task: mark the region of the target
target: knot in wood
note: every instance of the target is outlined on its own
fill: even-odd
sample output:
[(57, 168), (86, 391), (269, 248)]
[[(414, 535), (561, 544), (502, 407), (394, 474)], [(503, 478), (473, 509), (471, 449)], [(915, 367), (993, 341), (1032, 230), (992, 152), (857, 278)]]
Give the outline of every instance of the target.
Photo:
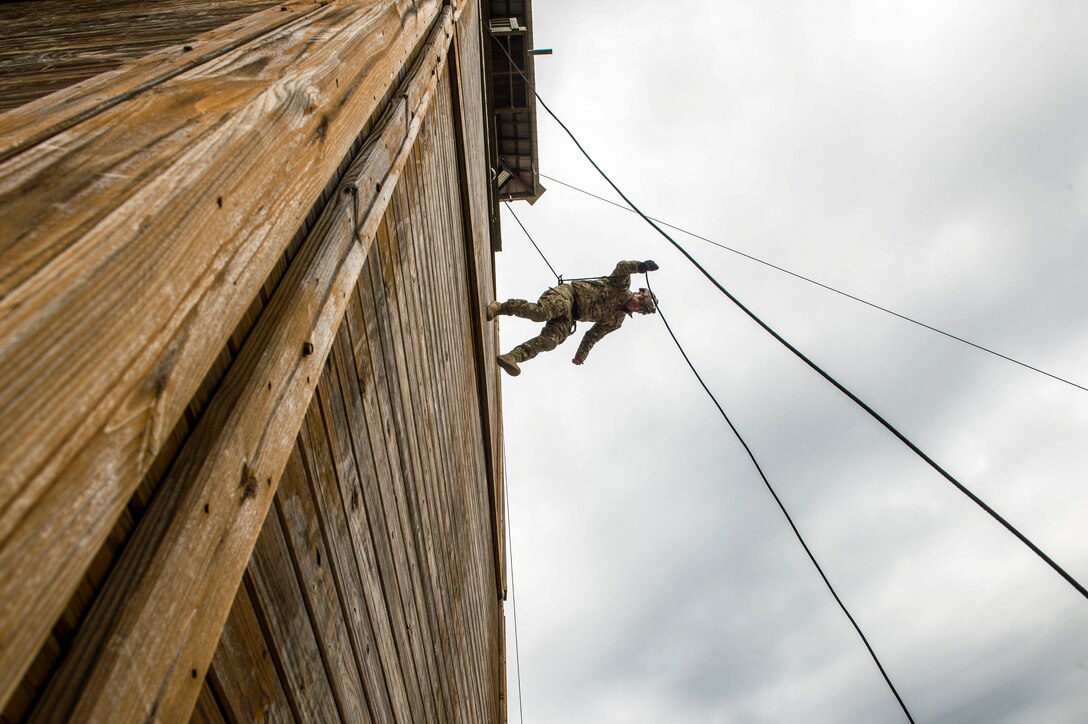
[(243, 463), (240, 485), (242, 491), (241, 502), (251, 498), (256, 497), (258, 489), (258, 482), (256, 477), (251, 470), (247, 463)]

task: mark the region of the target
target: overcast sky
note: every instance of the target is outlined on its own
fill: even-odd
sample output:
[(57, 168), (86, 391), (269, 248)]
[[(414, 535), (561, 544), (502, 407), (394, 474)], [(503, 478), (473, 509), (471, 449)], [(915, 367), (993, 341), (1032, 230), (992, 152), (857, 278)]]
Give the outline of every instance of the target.
[[(556, 49), (536, 65), (538, 90), (606, 171), (645, 212), (1088, 386), (1088, 3), (1034, 1), (662, 2), (539, 0), (534, 7), (536, 45)], [(503, 401), (524, 721), (536, 724), (631, 722), (899, 722), (904, 718), (868, 654), (805, 556), (746, 455), (685, 365), (658, 317), (640, 317), (600, 342), (582, 368), (570, 363), (585, 325), (560, 348), (523, 365), (519, 379), (504, 377)], [(748, 320), (638, 217), (544, 180), (549, 189), (536, 205), (513, 207), (557, 269), (568, 277), (609, 273), (618, 259), (656, 259), (652, 283), (681, 342), (748, 442), (918, 722), (1082, 722), (1088, 720), (1088, 601), (882, 428)], [(1088, 394), (678, 233), (677, 240), (773, 327), (862, 397), (1082, 582), (1088, 584)], [(498, 296), (534, 298), (555, 280), (504, 209), (504, 251), (497, 257)], [(539, 112), (540, 169), (549, 176), (616, 198), (555, 124)], [(537, 333), (538, 324), (502, 318), (502, 351)], [(512, 612), (507, 605), (511, 721), (519, 721)]]

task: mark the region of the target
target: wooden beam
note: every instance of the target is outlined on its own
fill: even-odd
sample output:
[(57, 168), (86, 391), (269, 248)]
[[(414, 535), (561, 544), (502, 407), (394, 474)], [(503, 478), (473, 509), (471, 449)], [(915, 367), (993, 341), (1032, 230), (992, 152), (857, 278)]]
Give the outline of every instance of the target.
[(426, 114), (452, 36), (450, 9), (442, 10), (421, 57), (336, 194), (298, 254), (140, 524), (74, 643), (73, 649), (35, 714), (42, 719), (122, 722), (148, 719), (181, 720), (191, 711), (241, 580), (372, 240)]
[[(492, 410), (498, 407), (493, 403), (499, 394), (499, 382), (496, 376), (494, 388), (488, 385), (488, 376), (495, 376), (494, 349), (484, 342), (488, 337), (483, 311), (487, 301), (480, 298), (484, 285), (478, 257), (481, 249), (477, 239), (485, 227), (479, 223), (482, 213), (474, 213), (473, 204), (485, 204), (487, 178), (473, 178), (472, 169), (480, 167), (479, 158), (482, 154), (486, 169), (486, 156), (483, 152), (483, 127), (486, 122), (477, 103), (483, 104), (483, 86), (481, 78), (473, 72), (480, 68), (480, 26), (473, 15), (466, 16), (458, 26), (454, 44), (454, 72), (450, 73), (451, 80), (459, 181), (463, 201), (461, 210), (469, 281), (467, 306), (470, 312), (476, 379), (480, 410), (480, 421), (485, 440), (489, 507), (491, 512), (491, 541), (497, 597), (504, 600), (506, 591), (504, 525), (499, 444), (501, 437), (501, 417), (492, 421)], [(478, 124), (472, 124), (472, 111), (480, 114)], [(461, 53), (469, 53), (470, 62), (462, 64)], [(491, 254), (489, 243), (484, 253)], [(477, 154), (477, 163), (473, 163), (473, 154)], [(472, 132), (475, 142), (468, 136)]]
[(258, 36), (240, 28), (247, 41), (110, 106), (0, 162), (0, 461), (0, 578), (6, 582), (0, 594), (0, 702), (6, 701), (167, 436), (286, 246), (437, 15), (437, 0), (333, 1)]
[[(173, 42), (118, 67), (102, 68), (106, 64), (118, 65), (117, 56), (135, 52), (126, 45), (144, 46), (166, 32), (180, 41), (188, 23), (168, 28), (161, 27), (183, 13), (197, 23), (215, 22), (217, 15), (247, 13), (245, 0), (222, 3), (211, 0), (168, 4), (161, 1), (109, 3), (45, 0), (28, 7), (0, 6), (0, 25), (18, 11), (23, 33), (34, 36), (30, 44), (44, 57), (36, 62), (13, 65), (13, 48), (15, 56), (28, 54), (27, 41), (13, 37), (5, 46), (0, 67), (1, 85), (26, 84), (40, 95), (42, 87), (56, 86), (55, 74), (72, 75), (100, 67), (99, 73), (10, 109), (0, 115), (0, 161), (5, 160), (86, 119), (186, 71), (199, 66), (321, 7), (321, 3), (311, 0), (287, 0), (271, 10), (258, 11), (249, 7), (247, 16), (203, 33), (184, 42)], [(100, 51), (105, 38), (124, 33), (105, 54)], [(134, 5), (144, 5), (142, 17), (134, 20)], [(0, 28), (0, 39), (14, 31), (10, 25)], [(46, 58), (64, 55), (55, 65)], [(66, 26), (69, 32), (58, 35), (57, 30)], [(90, 32), (85, 26), (92, 23), (96, 26)], [(77, 64), (66, 73), (65, 66)], [(4, 92), (6, 101), (12, 94)]]

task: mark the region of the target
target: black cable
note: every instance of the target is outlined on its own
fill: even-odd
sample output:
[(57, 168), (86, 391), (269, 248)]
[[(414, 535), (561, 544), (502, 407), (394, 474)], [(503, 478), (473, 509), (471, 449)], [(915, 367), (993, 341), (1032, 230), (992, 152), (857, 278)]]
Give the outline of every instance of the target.
[[(880, 672), (899, 703), (909, 722), (915, 723), (904, 703), (878, 659), (874, 651), (858, 625), (850, 614), (837, 594), (797, 529), (788, 513), (764, 474), (751, 450), (698, 373), (676, 338), (666, 321), (666, 327), (673, 338), (689, 366), (695, 374), (697, 378), (749, 455), (761, 477), (786, 517), (792, 529), (834, 597), (858, 633), (877, 666)], [(541, 104), (556, 121), (567, 133), (590, 162), (624, 199), (633, 209), (637, 209), (596, 164), (573, 135), (546, 105), (527, 78), (500, 42), (500, 47), (507, 56), (512, 66), (516, 68)], [(673, 240), (639, 211), (637, 212), (676, 246), (698, 267), (697, 263)], [(716, 285), (732, 299), (734, 298), (711, 278)], [(649, 289), (648, 275), (645, 275), (647, 280), (647, 288)], [(664, 314), (661, 319), (665, 321)]]
[[(667, 321), (659, 303), (656, 308), (670, 336), (694, 375), (748, 455), (763, 482), (778, 506), (805, 552), (833, 597), (860, 637), (874, 662), (902, 709), (908, 720), (913, 724), (914, 721), (904, 702), (862, 630), (845, 605), (810, 549), (779, 496), (774, 489), (750, 447), (705, 382), (692, 362)], [(648, 273), (646, 279), (647, 289), (652, 291)]]
[[(657, 223), (771, 268), (850, 299), (952, 339), (1035, 372), (1084, 391), (1088, 392), (1088, 388), (1069, 380), (963, 338), (846, 292), (821, 282), (710, 239), (685, 229), (649, 216)], [(633, 209), (540, 172), (542, 177), (576, 191), (614, 206), (630, 213), (636, 213)]]
[(503, 442), (503, 482), (504, 500), (506, 512), (506, 530), (508, 543), (507, 550), (509, 561), (510, 596), (512, 609), (515, 647), (515, 656), (518, 687), (519, 721), (523, 722), (522, 695), (522, 688), (520, 670), (520, 650), (518, 642), (518, 633), (516, 607), (516, 599), (514, 583), (514, 559), (509, 501), (509, 490), (506, 475), (506, 446), (504, 437)]
[(542, 251), (524, 225), (517, 216), (512, 209), (511, 202), (505, 201), (506, 206), (508, 210), (515, 219), (527, 238), (532, 244), (545, 263), (555, 276), (560, 284), (567, 282), (578, 281), (602, 279), (607, 278), (599, 275), (564, 279), (562, 275), (556, 273), (546, 256)]
[(511, 207), (509, 201), (502, 201), (506, 205), (506, 209), (518, 224), (530, 242), (536, 250), (536, 254), (540, 254), (547, 266), (547, 268), (552, 270), (556, 280), (561, 284), (568, 282), (582, 282), (592, 279), (607, 279), (600, 274), (595, 275), (595, 277), (574, 277), (570, 279), (566, 279), (562, 278), (562, 274), (556, 274), (551, 261), (548, 261), (540, 246), (537, 246), (533, 237), (526, 228), (526, 224), (521, 223), (517, 213), (514, 213), (514, 207)]
[(669, 242), (722, 293), (757, 324), (817, 373), (869, 414), (949, 482), (1016, 537), (1071, 585), (1088, 600), (1088, 590), (1082, 585), (1015, 527), (945, 470), (882, 416), (781, 336), (723, 286), (682, 246), (635, 205), (597, 164), (582, 146), (574, 135), (547, 105), (525, 75), (506, 51), (502, 48), (513, 65), (531, 89), (541, 105), (563, 129), (590, 163), (626, 203), (654, 229)]
[(541, 250), (511, 207), (509, 202), (506, 202), (507, 211), (508, 210), (539, 254), (558, 281), (562, 282), (562, 276), (557, 273)]

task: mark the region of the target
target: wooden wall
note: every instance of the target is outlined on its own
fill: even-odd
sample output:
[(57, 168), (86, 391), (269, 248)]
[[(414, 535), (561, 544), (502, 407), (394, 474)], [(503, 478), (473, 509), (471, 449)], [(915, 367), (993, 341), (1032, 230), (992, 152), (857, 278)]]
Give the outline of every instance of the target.
[[(326, 147), (334, 135), (346, 152), (305, 169), (309, 191), (292, 201), (296, 232), (272, 234), (259, 209), (242, 218), (260, 226), (273, 263), (236, 312), (212, 325), (230, 331), (216, 354), (206, 356), (203, 379), (179, 416), (155, 420), (155, 439), (144, 439), (138, 466), (124, 467), (116, 489), (133, 491), (127, 504), (108, 513), (114, 531), (69, 581), (82, 579), (31, 666), (4, 653), (1, 681), (28, 672), (5, 703), (4, 720), (63, 720), (78, 712), (112, 712), (111, 721), (150, 716), (173, 720), (193, 705), (194, 720), (504, 721), (503, 681), (501, 435), (495, 334), (482, 312), (494, 289), (488, 225), (488, 178), (480, 85), (478, 12), (471, 2), (437, 14), (434, 3), (385, 3), (283, 4), (305, 22), (332, 23), (323, 34), (352, 42), (335, 24), (400, 25), (393, 34), (370, 35), (396, 51), (357, 47), (353, 67), (371, 69), (363, 82), (370, 114), (355, 112), (355, 129), (307, 108), (327, 124), (319, 139)], [(116, 72), (0, 115), (0, 156), (18, 164), (42, 140), (63, 132), (77, 140), (86, 109), (103, 114), (127, 102), (123, 90), (103, 104), (100, 96), (142, 74), (164, 84), (176, 77), (145, 58)], [(192, 52), (221, 69), (230, 63), (218, 58), (282, 26), (273, 9), (206, 36)], [(238, 482), (243, 523), (218, 512), (236, 493), (215, 487), (216, 465)], [(192, 573), (208, 590), (170, 581), (195, 545), (218, 538), (219, 546), (193, 556)], [(24, 275), (7, 251), (20, 249), (21, 237), (0, 237), (0, 282)], [(27, 562), (0, 546), (0, 575), (16, 574)], [(209, 668), (190, 640), (216, 643)], [(18, 277), (0, 300), (1, 311), (27, 285)], [(144, 691), (158, 666), (165, 678), (157, 696)], [(347, 164), (363, 142), (365, 162), (354, 176)], [(326, 270), (331, 274), (325, 292), (307, 280)], [(19, 201), (0, 185), (0, 208)], [(299, 193), (297, 180), (268, 199), (275, 210), (276, 194)], [(29, 278), (48, 278), (49, 258)], [(377, 74), (364, 53), (381, 53)], [(263, 163), (279, 152), (274, 134)], [(68, 119), (39, 119), (64, 108)], [(353, 177), (350, 187), (336, 186), (343, 174)], [(274, 398), (262, 401), (265, 378)], [(169, 616), (153, 603), (171, 601)], [(358, 82), (346, 93), (360, 99)]]
[(267, 0), (60, 0), (36, 0), (32, 2), (0, 2), (0, 111), (11, 109), (94, 76), (120, 67), (124, 62), (175, 46), (172, 51), (178, 54), (186, 41), (277, 4)]
[(275, 509), (265, 523), (209, 674), (209, 685), (229, 721), (248, 721), (261, 715), (322, 721), (500, 722), (497, 670), (501, 634), (500, 597), (495, 585), (487, 469), (470, 315), (480, 291), (469, 286), (466, 242), (461, 228), (461, 205), (448, 78), (442, 79), (433, 116), (428, 119), (372, 246), (276, 496)]

